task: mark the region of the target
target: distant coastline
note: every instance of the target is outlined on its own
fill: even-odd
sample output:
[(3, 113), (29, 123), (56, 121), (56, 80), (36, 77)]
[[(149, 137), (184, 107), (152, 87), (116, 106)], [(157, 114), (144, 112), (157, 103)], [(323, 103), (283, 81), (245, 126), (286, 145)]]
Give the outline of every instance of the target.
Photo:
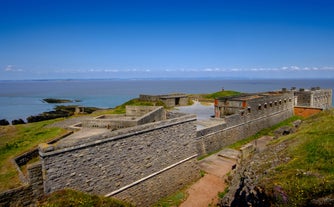
[(73, 100), (81, 100), (83, 101), (75, 104), (82, 106), (104, 108), (111, 108), (121, 104), (131, 99), (139, 96), (139, 94), (163, 94), (179, 92), (191, 94), (208, 93), (212, 93), (222, 89), (239, 91), (248, 93), (266, 91), (278, 90), (282, 88), (289, 88), (293, 87), (302, 88), (309, 88), (319, 86), (322, 88), (330, 88), (334, 89), (334, 83), (333, 79), (247, 79), (220, 79), (212, 78), (190, 79), (179, 78), (177, 79), (149, 79), (79, 79), (25, 80), (10, 80), (0, 81), (0, 86), (2, 90), (0, 92), (0, 119), (6, 119), (9, 121), (16, 119), (25, 119), (30, 116), (39, 114), (46, 111), (52, 111), (57, 104), (51, 104), (43, 103), (41, 100), (45, 98), (57, 98)]

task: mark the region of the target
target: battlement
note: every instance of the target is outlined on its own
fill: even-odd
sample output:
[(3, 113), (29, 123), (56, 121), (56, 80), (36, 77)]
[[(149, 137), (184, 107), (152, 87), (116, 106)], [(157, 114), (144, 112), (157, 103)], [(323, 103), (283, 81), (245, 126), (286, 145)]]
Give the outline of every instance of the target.
[(217, 98), (215, 101), (215, 118), (223, 118), (230, 115), (236, 114), (252, 116), (254, 118), (265, 113), (270, 113), (274, 111), (278, 111), (286, 108), (293, 107), (294, 99), (294, 93), (291, 91), (276, 91), (272, 92), (268, 92), (252, 94), (243, 94), (239, 96), (224, 98)]

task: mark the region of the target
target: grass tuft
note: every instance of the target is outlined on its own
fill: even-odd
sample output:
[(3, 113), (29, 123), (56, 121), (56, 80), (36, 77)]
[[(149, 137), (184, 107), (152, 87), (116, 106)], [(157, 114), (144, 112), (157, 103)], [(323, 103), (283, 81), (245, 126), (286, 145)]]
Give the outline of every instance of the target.
[(88, 194), (82, 192), (69, 189), (64, 189), (66, 190), (61, 190), (53, 193), (46, 197), (41, 200), (38, 205), (40, 207), (64, 207), (62, 206), (89, 207), (93, 206), (96, 207), (128, 207), (132, 206), (131, 204), (112, 198), (108, 198), (100, 196)]

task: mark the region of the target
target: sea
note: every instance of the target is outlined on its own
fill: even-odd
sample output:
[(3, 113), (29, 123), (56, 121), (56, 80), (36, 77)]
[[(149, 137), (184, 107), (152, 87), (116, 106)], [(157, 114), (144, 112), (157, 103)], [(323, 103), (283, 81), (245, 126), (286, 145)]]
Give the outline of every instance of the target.
[(21, 119), (26, 120), (27, 117), (47, 111), (53, 110), (56, 104), (45, 103), (43, 99), (48, 98), (80, 100), (80, 102), (70, 103), (73, 105), (86, 106), (104, 108), (112, 108), (121, 104), (131, 99), (139, 97), (140, 94), (148, 94), (153, 95), (173, 93), (181, 93), (194, 94), (211, 93), (223, 90), (233, 90), (248, 93), (252, 93), (279, 90), (283, 88), (289, 89), (292, 87), (307, 89), (313, 87), (329, 88), (334, 89), (334, 79), (300, 79), (296, 80), (288, 79), (266, 79), (222, 80), (214, 79), (192, 80), (173, 79), (165, 80), (161, 79), (145, 80), (117, 80), (34, 80), (0, 81), (0, 119), (7, 119), (9, 122), (15, 119)]

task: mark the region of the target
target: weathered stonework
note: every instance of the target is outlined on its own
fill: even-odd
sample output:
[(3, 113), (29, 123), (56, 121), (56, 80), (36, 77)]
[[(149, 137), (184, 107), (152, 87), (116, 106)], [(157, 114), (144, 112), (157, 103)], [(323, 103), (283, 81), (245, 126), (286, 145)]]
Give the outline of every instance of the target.
[(294, 102), (293, 103), (294, 96), (292, 92), (268, 92), (265, 93), (249, 95), (244, 95), (240, 97), (229, 99), (221, 99), (222, 102), (216, 101), (215, 108), (216, 116), (222, 117), (221, 123), (214, 126), (207, 127), (197, 131), (196, 145), (198, 154), (201, 155), (216, 151), (226, 146), (248, 137), (265, 128), (270, 127), (292, 116), (293, 112)]
[(161, 101), (168, 107), (182, 106), (186, 106), (188, 103), (188, 95), (186, 94), (179, 94), (180, 93), (176, 94), (158, 95), (147, 95), (141, 94), (139, 97), (140, 100), (145, 101), (151, 101), (155, 102), (157, 101)]
[(318, 87), (314, 88), (310, 90), (300, 89), (299, 91), (295, 91), (295, 96), (297, 97), (297, 101), (296, 106), (312, 107), (324, 109), (328, 109), (332, 107), (332, 90), (330, 89), (321, 89)]
[[(91, 119), (77, 125), (76, 129), (81, 130), (59, 141), (46, 144), (40, 144), (38, 152), (42, 163), (28, 167), (29, 179), (26, 186), (0, 194), (0, 205), (8, 205), (12, 203), (22, 206), (30, 205), (44, 193), (50, 193), (65, 188), (70, 188), (101, 195), (112, 196), (129, 201), (138, 206), (149, 206), (161, 198), (170, 194), (197, 179), (200, 175), (196, 157), (216, 151), (228, 145), (252, 135), (263, 129), (285, 120), (293, 115), (294, 105), (297, 101), (296, 94), (292, 91), (283, 90), (278, 92), (270, 92), (247, 95), (226, 99), (215, 100), (215, 113), (216, 117), (211, 123), (197, 128), (196, 115), (187, 115), (179, 113), (166, 113), (162, 107), (138, 107), (128, 106), (125, 115), (105, 115)], [(311, 103), (325, 107), (329, 97), (331, 102), (331, 90), (324, 95), (316, 90), (312, 90), (313, 96), (309, 98), (305, 96), (300, 100), (307, 100)], [(183, 105), (187, 99), (179, 94), (178, 96), (141, 96), (145, 99), (155, 99), (170, 101), (170, 105)], [(17, 163), (25, 163), (37, 151), (33, 151), (21, 158), (16, 160)], [(245, 156), (253, 149), (248, 148), (243, 151)]]
[[(180, 117), (164, 121), (152, 123), (134, 128), (129, 128), (127, 133), (109, 137), (105, 134), (100, 139), (79, 145), (71, 146), (61, 149), (50, 150), (50, 146), (42, 146), (39, 153), (42, 159), (44, 175), (44, 191), (48, 193), (65, 188), (71, 188), (92, 193), (105, 195), (110, 193), (146, 177), (187, 158), (196, 156), (196, 151), (194, 145), (194, 141), (196, 136), (195, 115), (185, 115)], [(189, 160), (184, 163), (169, 170), (163, 173), (166, 176), (171, 175), (165, 179), (154, 178), (147, 181), (143, 181), (141, 185), (148, 185), (157, 187), (151, 191), (160, 191), (161, 186), (178, 186), (182, 183), (186, 184), (188, 181), (196, 179), (199, 174), (198, 167), (187, 168), (189, 174), (185, 175), (185, 171), (183, 166), (194, 166), (194, 160)], [(138, 201), (147, 199), (151, 195), (142, 193), (137, 195)], [(148, 184), (154, 179), (159, 180), (159, 185)], [(163, 195), (174, 192), (167, 190)], [(150, 199), (150, 203), (157, 200)]]
[(28, 166), (27, 168), (28, 172), (28, 184), (24, 185), (24, 186), (0, 193), (0, 206), (33, 206), (38, 199), (42, 196), (44, 195), (43, 188), (42, 166), (40, 162), (29, 165)]
[(163, 107), (149, 106), (126, 106), (126, 114), (122, 115), (120, 114), (102, 115), (94, 118), (85, 120), (81, 123), (81, 127), (92, 128), (107, 128), (113, 130), (141, 125), (152, 122), (160, 121), (166, 119), (166, 115), (165, 111)]

